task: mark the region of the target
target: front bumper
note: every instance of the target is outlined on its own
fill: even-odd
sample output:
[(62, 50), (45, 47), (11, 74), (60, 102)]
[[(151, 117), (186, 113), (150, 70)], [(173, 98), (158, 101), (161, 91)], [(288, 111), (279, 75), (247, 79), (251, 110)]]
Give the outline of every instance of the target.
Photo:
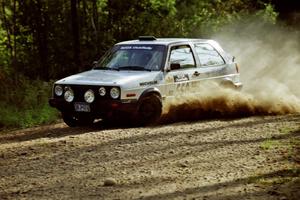
[(79, 112), (75, 111), (75, 109), (74, 102), (69, 103), (64, 100), (65, 99), (54, 98), (50, 98), (49, 101), (49, 105), (52, 107), (56, 108), (63, 113), (71, 113), (82, 114), (87, 115), (85, 114), (91, 115), (97, 117), (101, 117), (113, 114), (114, 113), (120, 112), (131, 113), (136, 111), (138, 105), (136, 100), (127, 101), (115, 100), (98, 100), (90, 104), (89, 103), (90, 108), (90, 112)]

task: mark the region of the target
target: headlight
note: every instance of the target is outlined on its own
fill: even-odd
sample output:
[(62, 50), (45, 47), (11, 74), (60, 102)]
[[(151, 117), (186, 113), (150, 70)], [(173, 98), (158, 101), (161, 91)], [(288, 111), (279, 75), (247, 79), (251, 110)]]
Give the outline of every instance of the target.
[(91, 90), (89, 90), (85, 92), (84, 97), (84, 98), (87, 103), (91, 103), (95, 100), (95, 96), (93, 91)]
[(64, 99), (68, 102), (72, 102), (74, 99), (74, 93), (72, 89), (71, 88), (67, 88), (65, 94), (64, 95)]
[(54, 89), (55, 93), (57, 96), (61, 96), (63, 93), (63, 88), (61, 86), (57, 85), (56, 85)]
[(100, 87), (99, 90), (100, 97), (101, 96), (105, 96), (106, 92), (106, 89), (104, 87)]
[(113, 99), (117, 99), (120, 95), (120, 90), (118, 88), (114, 87), (113, 88), (112, 87), (110, 91), (110, 95)]

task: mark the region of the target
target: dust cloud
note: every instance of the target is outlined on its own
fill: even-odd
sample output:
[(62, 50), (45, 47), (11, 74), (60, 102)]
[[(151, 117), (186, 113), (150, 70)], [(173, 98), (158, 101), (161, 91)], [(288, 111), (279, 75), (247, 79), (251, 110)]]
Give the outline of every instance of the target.
[(204, 83), (200, 85), (198, 94), (192, 93), (188, 94), (183, 97), (171, 99), (166, 102), (162, 121), (172, 122), (176, 121), (205, 119), (218, 117), (223, 118), (242, 117), (258, 115), (276, 115), (300, 113), (300, 33), (287, 30), (286, 28), (281, 28), (274, 25), (269, 25), (259, 22), (254, 22), (247, 25), (237, 25), (234, 27), (227, 27), (220, 33), (214, 36), (213, 39), (217, 40), (226, 51), (235, 56), (240, 68), (241, 80), (244, 85), (242, 91), (235, 91), (231, 89), (221, 87), (216, 84)]

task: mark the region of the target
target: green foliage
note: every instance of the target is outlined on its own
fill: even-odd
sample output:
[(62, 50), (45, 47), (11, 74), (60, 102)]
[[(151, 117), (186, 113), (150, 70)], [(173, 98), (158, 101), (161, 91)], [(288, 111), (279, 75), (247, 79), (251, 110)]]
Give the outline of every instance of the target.
[(249, 0), (243, 1), (239, 0), (231, 1), (222, 1), (218, 0), (212, 1), (207, 0), (205, 1), (182, 1), (178, 4), (177, 9), (181, 11), (178, 14), (178, 21), (180, 21), (182, 26), (181, 34), (186, 37), (209, 37), (219, 31), (223, 28), (228, 25), (242, 22), (247, 23), (247, 20), (255, 18), (259, 21), (263, 20), (267, 23), (275, 23), (277, 18), (277, 14), (271, 4), (265, 4), (258, 2), (254, 2)]
[(9, 52), (7, 49), (5, 44), (7, 43), (7, 37), (4, 30), (0, 28), (0, 68), (2, 68), (2, 70), (8, 73), (12, 70), (9, 66), (10, 65)]
[(23, 109), (21, 110), (13, 105), (8, 105), (0, 103), (0, 104), (3, 108), (5, 108), (0, 111), (1, 116), (0, 117), (0, 128), (22, 128), (31, 127), (35, 125), (45, 124), (53, 122), (58, 119), (58, 115), (57, 111), (45, 105), (42, 107), (40, 106), (34, 109)]
[(17, 127), (21, 128), (33, 126), (34, 125), (48, 123), (57, 120), (58, 114), (56, 110), (48, 106), (48, 98), (51, 93), (51, 84), (40, 81), (39, 80), (31, 81), (26, 78), (22, 76), (18, 76), (13, 79), (1, 76), (0, 83), (2, 86), (0, 97), (0, 128), (8, 128)]
[(279, 13), (275, 12), (274, 6), (270, 4), (265, 4), (265, 8), (257, 12), (257, 16), (260, 18), (264, 20), (264, 22), (271, 23), (271, 24), (275, 24), (277, 20), (278, 14)]
[[(104, 52), (116, 42), (136, 38), (140, 35), (154, 35), (158, 37), (207, 37), (221, 30), (224, 25), (234, 23), (238, 20), (244, 20), (243, 15), (253, 15), (271, 23), (275, 23), (277, 14), (271, 4), (263, 4), (264, 1), (236, 0), (223, 1), (219, 0), (161, 0), (133, 0), (129, 1), (117, 0), (112, 1), (104, 0), (83, 0), (79, 1), (45, 0), (26, 1), (14, 0), (12, 1), (1, 1), (0, 6), (0, 65), (7, 71), (16, 71), (34, 79), (38, 78), (44, 80), (56, 79), (72, 73), (88, 69), (93, 60), (99, 59)], [(75, 2), (76, 9), (71, 10), (71, 2)]]
[[(221, 30), (225, 25), (243, 21), (250, 16), (262, 19), (268, 23), (276, 23), (277, 14), (271, 4), (266, 4), (261, 0), (230, 0), (226, 1), (214, 0), (135, 0), (128, 1), (120, 0), (35, 0), (31, 1), (17, 0), (0, 1), (0, 81), (2, 86), (0, 97), (0, 106), (4, 108), (0, 112), (0, 126), (11, 126), (24, 127), (53, 120), (56, 114), (47, 104), (49, 85), (44, 85), (44, 81), (60, 78), (70, 74), (89, 69), (93, 60), (98, 60), (115, 42), (136, 38), (140, 35), (153, 35), (157, 37), (208, 37)], [(31, 81), (24, 77), (28, 77)]]

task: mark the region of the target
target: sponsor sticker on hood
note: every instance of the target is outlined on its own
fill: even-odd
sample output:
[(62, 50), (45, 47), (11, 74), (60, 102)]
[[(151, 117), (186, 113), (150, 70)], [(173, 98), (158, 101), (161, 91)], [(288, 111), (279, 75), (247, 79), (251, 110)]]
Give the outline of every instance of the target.
[(123, 46), (119, 48), (122, 50), (138, 49), (147, 50), (151, 50), (154, 48), (150, 46)]
[(158, 83), (155, 79), (154, 81), (144, 82), (140, 83), (140, 86), (145, 86), (154, 85)]

